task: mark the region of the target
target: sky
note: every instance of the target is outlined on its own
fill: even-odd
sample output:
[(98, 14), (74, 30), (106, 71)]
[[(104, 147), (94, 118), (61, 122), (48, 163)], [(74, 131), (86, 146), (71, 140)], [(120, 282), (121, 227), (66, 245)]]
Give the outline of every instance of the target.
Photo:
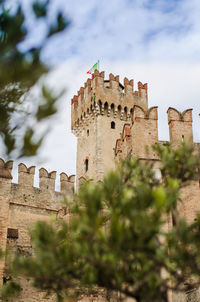
[[(199, 0), (93, 0), (78, 0), (74, 1), (58, 0), (52, 0), (49, 12), (49, 19), (54, 18), (57, 11), (62, 10), (70, 21), (70, 27), (53, 39), (43, 48), (42, 59), (53, 68), (46, 80), (49, 86), (57, 91), (65, 87), (66, 91), (58, 104), (58, 113), (49, 123), (50, 132), (45, 141), (37, 157), (29, 159), (25, 158), (21, 160), (29, 166), (33, 164), (39, 167), (43, 166), (49, 171), (55, 170), (59, 173), (63, 171), (69, 175), (76, 173), (76, 138), (71, 134), (70, 125), (70, 107), (71, 99), (87, 79), (87, 72), (98, 59), (100, 63), (100, 71), (105, 71), (106, 77), (111, 73), (119, 75), (122, 82), (124, 77), (133, 78), (135, 83), (139, 81), (148, 82), (149, 96), (149, 106), (158, 106), (159, 120), (159, 139), (168, 141), (169, 137), (166, 110), (170, 107), (174, 107), (180, 111), (193, 107), (193, 124), (194, 138), (196, 142), (200, 141), (200, 8)], [(29, 36), (22, 47), (26, 48), (40, 43), (46, 31), (46, 24), (40, 22), (35, 26), (34, 21), (31, 17), (29, 10), (30, 0), (24, 0), (23, 3), (28, 15), (27, 24), (29, 31)]]

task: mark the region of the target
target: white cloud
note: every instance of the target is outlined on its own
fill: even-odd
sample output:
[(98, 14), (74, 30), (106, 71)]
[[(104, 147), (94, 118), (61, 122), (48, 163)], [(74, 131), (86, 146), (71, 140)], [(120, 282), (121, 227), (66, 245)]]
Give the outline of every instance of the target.
[[(166, 140), (169, 138), (168, 131), (167, 116), (166, 112), (169, 107), (174, 107), (181, 111), (189, 108), (193, 108), (194, 130), (194, 141), (200, 141), (200, 122), (198, 114), (200, 113), (200, 88), (199, 84), (200, 74), (200, 64), (160, 63), (138, 63), (122, 61), (115, 63), (108, 61), (103, 64), (101, 70), (106, 70), (106, 79), (111, 71), (115, 75), (119, 74), (122, 82), (124, 77), (133, 78), (135, 85), (135, 89), (137, 89), (137, 82), (142, 81), (143, 83), (148, 82), (149, 88), (149, 106), (158, 106), (159, 112), (159, 140)], [(61, 65), (60, 67), (50, 74), (50, 82), (52, 86), (58, 89), (66, 87), (67, 91), (60, 104), (60, 109), (58, 114), (51, 123), (51, 131), (46, 140), (38, 157), (34, 159), (24, 160), (28, 165), (35, 164), (39, 166), (43, 166), (51, 171), (56, 169), (59, 173), (63, 171), (69, 174), (74, 174), (76, 170), (76, 139), (71, 133), (70, 126), (70, 119), (71, 99), (77, 92), (87, 79), (86, 71), (91, 67), (85, 64), (79, 65), (78, 61), (66, 61), (66, 63)]]
[[(97, 59), (114, 60), (151, 60), (159, 61), (163, 59), (167, 60), (185, 60), (189, 61), (200, 58), (200, 2), (196, 0), (170, 1), (131, 1), (111, 0), (108, 2), (105, 0), (97, 1), (91, 0), (85, 1), (79, 0), (70, 2), (63, 6), (63, 10), (67, 13), (72, 20), (71, 28), (63, 35), (53, 40), (53, 48), (50, 42), (44, 55), (46, 59), (58, 62), (64, 58), (73, 58), (82, 59), (90, 62)], [(52, 7), (55, 9), (62, 6), (63, 0), (54, 0)], [(150, 10), (147, 4), (152, 4)]]
[[(75, 173), (76, 141), (70, 130), (70, 102), (71, 98), (83, 84), (87, 78), (86, 71), (100, 58), (101, 70), (105, 70), (107, 75), (111, 72), (122, 77), (134, 78), (135, 82), (140, 81), (149, 83), (149, 106), (159, 105), (159, 139), (168, 139), (168, 128), (166, 111), (169, 106), (174, 107), (181, 111), (190, 108), (194, 108), (193, 114), (194, 120), (194, 132), (195, 142), (200, 140), (200, 123), (198, 115), (200, 111), (200, 87), (199, 83), (200, 75), (200, 0), (164, 1), (155, 1), (156, 5), (152, 5), (153, 1), (147, 0), (128, 1), (114, 0), (107, 1), (81, 0), (73, 1), (53, 0), (51, 13), (61, 7), (69, 16), (72, 20), (72, 24), (65, 34), (53, 39), (45, 49), (44, 56), (47, 61), (52, 63), (59, 62), (60, 66), (52, 73), (50, 81), (53, 87), (67, 87), (67, 92), (60, 105), (60, 113), (51, 124), (52, 132), (47, 138), (38, 158), (24, 161), (29, 165), (34, 163), (52, 170), (64, 171), (69, 174)], [(163, 3), (169, 3), (167, 8)], [(151, 3), (151, 9), (147, 8)], [(38, 36), (34, 34), (36, 41)]]

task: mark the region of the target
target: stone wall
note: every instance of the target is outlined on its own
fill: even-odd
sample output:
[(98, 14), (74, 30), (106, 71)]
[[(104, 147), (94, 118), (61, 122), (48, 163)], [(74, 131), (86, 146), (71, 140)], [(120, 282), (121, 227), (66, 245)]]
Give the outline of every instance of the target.
[[(108, 170), (114, 169), (116, 162), (131, 155), (145, 162), (150, 160), (154, 162), (155, 171), (159, 176), (159, 159), (151, 148), (154, 143), (164, 144), (158, 140), (157, 107), (148, 108), (148, 97), (147, 84), (138, 83), (136, 92), (134, 88), (134, 82), (125, 78), (122, 86), (117, 75), (110, 74), (108, 80), (104, 80), (104, 72), (95, 71), (92, 76), (71, 100), (72, 131), (78, 138), (77, 151), (77, 163), (76, 184), (78, 188), (85, 179), (91, 179), (95, 181), (101, 181)], [(59, 216), (62, 211), (64, 196), (72, 199), (75, 178), (72, 174), (69, 178), (65, 173), (60, 173), (60, 192), (55, 191), (56, 171), (50, 172), (43, 168), (39, 169), (39, 188), (34, 187), (35, 166), (28, 167), (21, 163), (18, 167), (18, 184), (12, 183), (12, 161), (5, 162), (0, 158), (0, 245), (4, 252), (8, 247), (14, 253), (32, 254), (32, 249), (29, 230), (37, 220), (48, 221), (51, 216)], [(184, 140), (191, 141), (198, 153), (200, 150), (200, 144), (193, 144), (192, 121), (192, 110), (189, 109), (181, 113), (172, 107), (167, 110), (170, 136), (170, 141), (175, 148)], [(200, 211), (200, 196), (199, 181), (193, 181), (181, 191), (182, 202), (178, 204), (181, 215), (189, 222), (194, 221), (196, 213)], [(14, 301), (20, 302), (55, 301), (55, 297), (45, 298), (43, 293), (31, 288), (28, 280), (20, 279), (23, 289), (21, 296)], [(192, 292), (171, 294), (173, 302), (194, 302), (199, 301), (199, 291), (190, 291)], [(79, 301), (106, 301), (101, 296), (95, 297), (84, 297)], [(3, 280), (5, 265), (4, 257), (0, 262), (0, 280)], [(172, 218), (168, 217), (165, 227), (169, 229), (172, 225)], [(115, 298), (113, 302), (119, 300)]]
[(104, 72), (100, 73), (96, 70), (91, 79), (88, 79), (84, 86), (80, 88), (77, 95), (73, 97), (71, 104), (72, 128), (73, 133), (77, 136), (78, 140), (77, 149), (77, 167), (76, 180), (77, 188), (86, 179), (92, 179), (96, 181), (101, 181), (105, 172), (115, 168), (115, 161), (114, 150), (116, 141), (123, 129), (124, 125), (132, 120), (133, 116), (133, 109), (134, 105), (140, 106), (141, 110), (147, 110), (148, 106), (147, 84), (138, 83), (138, 91), (134, 91), (134, 84), (133, 80), (124, 79), (124, 86), (119, 81), (119, 76), (109, 75), (109, 80), (104, 80)]
[[(29, 231), (36, 221), (48, 221), (52, 215), (57, 216), (59, 211), (63, 206), (64, 197), (68, 199), (72, 198), (74, 193), (74, 177), (72, 174), (69, 178), (65, 173), (60, 173), (60, 182), (61, 192), (55, 192), (55, 185), (56, 173), (55, 171), (48, 173), (46, 169), (42, 168), (39, 171), (39, 188), (33, 187), (34, 181), (35, 167), (31, 167), (27, 168), (23, 163), (19, 164), (18, 169), (18, 184), (12, 182), (12, 162), (10, 161), (6, 163), (0, 158), (0, 241), (0, 245), (3, 250), (10, 249), (11, 252), (15, 254), (20, 253), (20, 254), (29, 255), (32, 253), (32, 248)], [(27, 280), (20, 279), (23, 289), (22, 293), (18, 299), (14, 298), (16, 302), (25, 302), (46, 301), (42, 293), (32, 288)], [(6, 277), (4, 274), (5, 262), (5, 258), (3, 258), (0, 263), (0, 277), (1, 283)], [(48, 301), (53, 301), (56, 299), (52, 296)]]

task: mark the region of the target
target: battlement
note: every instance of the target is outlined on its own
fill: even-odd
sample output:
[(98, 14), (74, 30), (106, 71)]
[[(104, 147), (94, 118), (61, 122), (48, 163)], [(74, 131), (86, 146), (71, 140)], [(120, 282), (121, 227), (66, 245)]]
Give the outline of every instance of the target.
[(84, 85), (71, 100), (71, 107), (72, 123), (71, 127), (74, 132), (83, 126), (91, 116), (98, 115), (98, 114), (103, 115), (113, 116), (114, 118), (118, 118), (125, 121), (130, 120), (132, 113), (134, 105), (138, 105), (146, 110), (148, 107), (148, 89), (147, 84), (143, 84), (140, 82), (138, 82), (137, 87), (138, 90), (134, 91), (134, 81), (124, 78), (123, 85), (120, 83), (119, 76), (114, 76), (111, 72), (109, 75), (109, 79), (105, 80), (104, 72), (100, 72), (96, 69), (93, 75), (92, 73), (92, 79), (88, 79)]
[(174, 108), (170, 107), (167, 112), (168, 116), (169, 131), (170, 137), (170, 141), (175, 145), (176, 145), (182, 140), (189, 140), (193, 141), (192, 121), (192, 109), (188, 109), (182, 112), (182, 113), (178, 111)]
[[(158, 140), (158, 132), (157, 119), (158, 121), (157, 107), (152, 107), (147, 110), (139, 106), (135, 105), (133, 111), (132, 119), (130, 123), (125, 123), (122, 132), (116, 142), (114, 150), (115, 156), (117, 160), (124, 158), (130, 154), (138, 158), (158, 159), (157, 158), (156, 154), (151, 150), (151, 146), (156, 143), (163, 143)], [(182, 112), (182, 113), (175, 109), (176, 108), (169, 107), (167, 111), (169, 128), (170, 139), (170, 143), (175, 147), (179, 145), (181, 141), (185, 140), (193, 142), (192, 119), (192, 109), (188, 109)], [(199, 148), (200, 144), (194, 144), (195, 150)], [(149, 149), (149, 153), (146, 152), (146, 147), (150, 148)]]
[[(34, 187), (35, 166), (31, 166), (28, 168), (24, 163), (20, 163), (18, 166), (18, 186), (21, 188)], [(45, 191), (49, 191), (54, 192), (55, 190), (56, 171), (53, 171), (49, 173), (45, 168), (40, 168), (39, 171), (39, 189)], [(10, 161), (6, 162), (2, 159), (0, 157), (0, 178), (2, 183), (5, 179), (11, 179), (12, 181), (13, 176), (12, 178), (13, 161)], [(68, 176), (66, 173), (62, 172), (61, 174), (60, 172), (60, 183), (61, 193), (66, 193), (64, 192), (69, 191), (69, 188), (72, 189), (74, 185), (75, 180), (75, 176), (73, 175)]]
[(12, 160), (6, 162), (2, 159), (0, 157), (0, 178), (11, 179), (12, 179), (11, 170), (12, 172), (13, 165), (13, 161), (10, 161)]

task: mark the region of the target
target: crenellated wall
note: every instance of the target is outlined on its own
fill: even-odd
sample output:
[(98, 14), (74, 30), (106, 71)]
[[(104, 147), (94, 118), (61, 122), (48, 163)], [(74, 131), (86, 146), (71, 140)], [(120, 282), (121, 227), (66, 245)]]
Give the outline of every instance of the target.
[[(55, 191), (56, 172), (55, 171), (48, 173), (47, 169), (41, 168), (39, 171), (39, 188), (34, 187), (35, 166), (28, 167), (21, 162), (18, 166), (18, 183), (12, 183), (12, 170), (13, 162), (11, 161), (6, 163), (0, 158), (0, 241), (0, 245), (3, 250), (9, 248), (16, 253), (31, 253), (32, 248), (29, 231), (35, 222), (40, 220), (47, 221), (53, 215), (57, 216), (59, 211), (63, 206), (64, 197), (71, 200), (73, 197), (75, 175), (68, 176), (64, 173), (60, 173), (60, 192)], [(5, 259), (2, 259), (0, 263), (0, 280), (3, 281), (3, 274), (5, 263)]]
[[(156, 154), (152, 151), (151, 146), (158, 142), (158, 127), (157, 123), (158, 119), (157, 111), (157, 107), (152, 107), (146, 110), (137, 105), (133, 106), (133, 112), (132, 119), (130, 123), (124, 125), (122, 132), (119, 138), (117, 139), (115, 147), (115, 159), (119, 160), (126, 157), (126, 156), (131, 155), (137, 158), (144, 159), (152, 159), (156, 160), (157, 158)], [(148, 147), (148, 153), (146, 152)]]
[[(152, 149), (151, 146), (157, 143), (161, 144), (166, 143), (158, 140), (158, 131), (157, 122), (158, 118), (157, 111), (157, 107), (153, 107), (146, 110), (136, 105), (133, 107), (133, 114), (130, 122), (124, 124), (122, 131), (116, 141), (115, 148), (115, 158), (117, 162), (129, 156), (133, 156), (143, 161), (150, 161), (154, 163), (154, 168), (156, 173), (161, 171), (159, 170), (160, 164), (159, 159)], [(168, 118), (170, 141), (171, 145), (175, 148), (179, 146), (181, 142), (185, 140), (190, 142), (194, 147), (197, 154), (200, 155), (200, 143), (193, 143), (192, 118), (192, 109), (185, 110), (182, 113), (171, 107), (167, 110)], [(181, 217), (184, 217), (188, 223), (192, 223), (195, 220), (197, 213), (200, 213), (200, 179), (191, 181), (180, 190), (180, 201), (178, 204), (178, 211)], [(170, 302), (184, 302), (189, 301), (194, 302), (199, 301), (200, 290), (192, 290), (194, 291), (183, 293), (170, 293), (171, 297)], [(172, 228), (172, 218), (169, 216), (164, 227), (168, 230)]]
[[(122, 85), (118, 77), (110, 73), (108, 81), (104, 77), (104, 73), (96, 70), (92, 76), (71, 100), (72, 131), (77, 137), (77, 155), (76, 184), (78, 188), (86, 179), (101, 181), (107, 171), (115, 168), (115, 164), (120, 160), (132, 155), (141, 160), (154, 162), (155, 171), (160, 178), (160, 165), (158, 157), (150, 147), (157, 142), (161, 144), (166, 143), (158, 140), (158, 118), (157, 107), (148, 108), (148, 91), (147, 84), (137, 83), (137, 90), (134, 89), (134, 81), (124, 78)], [(49, 172), (44, 168), (39, 169), (39, 188), (34, 187), (35, 166), (28, 167), (21, 162), (18, 166), (18, 183), (12, 183), (12, 174), (13, 162), (0, 159), (0, 247), (5, 251), (8, 247), (15, 253), (28, 254), (32, 253), (32, 249), (29, 230), (36, 221), (48, 221), (53, 216), (65, 218), (69, 223), (70, 215), (63, 206), (64, 196), (69, 199), (73, 198), (75, 175), (60, 174), (60, 192), (55, 191), (56, 171)], [(181, 113), (170, 107), (167, 112), (171, 144), (176, 148), (183, 140), (189, 141), (194, 145), (196, 152), (200, 153), (200, 144), (193, 143), (192, 120), (192, 108)], [(194, 181), (180, 191), (182, 201), (179, 205), (179, 212), (189, 222), (193, 221), (197, 212), (200, 212), (200, 181)], [(48, 299), (43, 297), (43, 293), (31, 288), (27, 280), (21, 279), (23, 290), (21, 295), (15, 302), (37, 302), (44, 301), (54, 302), (56, 298), (52, 296)], [(0, 261), (0, 280), (3, 281), (5, 261), (3, 257)], [(80, 301), (106, 301), (102, 298), (85, 297)], [(173, 302), (184, 301), (185, 297), (181, 296), (180, 298), (173, 296)], [(169, 216), (166, 228), (171, 228), (173, 220)]]
[[(124, 124), (123, 130), (116, 141), (115, 148), (115, 159), (119, 161), (131, 155), (141, 160), (153, 160), (155, 164), (155, 169), (159, 168), (159, 159), (151, 147), (151, 146), (157, 143), (161, 144), (166, 143), (158, 140), (158, 131), (157, 122), (158, 118), (157, 111), (157, 107), (153, 107), (146, 110), (136, 105), (133, 107), (133, 116), (131, 122)], [(194, 147), (197, 153), (200, 154), (200, 143), (193, 143), (192, 118), (192, 109), (185, 110), (182, 114), (175, 109), (170, 107), (167, 112), (168, 118), (170, 138), (170, 142), (174, 148), (177, 148), (183, 140), (189, 141)], [(197, 212), (200, 212), (200, 182), (195, 180), (181, 190), (181, 197), (182, 201), (179, 205), (179, 213), (189, 222), (193, 222)]]
[[(159, 142), (158, 137), (158, 126), (157, 122), (158, 120), (157, 107), (152, 107), (146, 110), (137, 105), (133, 106), (133, 112), (131, 120), (129, 123), (125, 124), (123, 130), (116, 141), (115, 148), (115, 158), (119, 160), (126, 157), (129, 154), (131, 154), (138, 158), (151, 159), (157, 159), (155, 153), (151, 150), (151, 146), (157, 142), (162, 144), (165, 142)], [(170, 138), (170, 142), (175, 149), (183, 140), (189, 141), (193, 144), (195, 149), (199, 151), (200, 144), (193, 142), (192, 117), (192, 109), (188, 109), (182, 112), (182, 113), (171, 107), (167, 110)], [(148, 148), (148, 152), (147, 154), (146, 148)]]
[(168, 116), (169, 131), (170, 137), (170, 141), (174, 146), (178, 146), (179, 143), (184, 140), (190, 140), (192, 143), (193, 141), (192, 119), (192, 109), (188, 109), (182, 112), (182, 113), (178, 111), (174, 108), (170, 107), (167, 112)]
[(136, 92), (134, 89), (134, 84), (133, 80), (129, 80), (126, 78), (124, 78), (124, 86), (119, 81), (119, 76), (115, 76), (112, 74), (109, 75), (109, 80), (104, 80), (104, 72), (99, 72), (97, 69), (92, 76), (92, 79), (88, 79), (84, 85), (72, 99), (71, 102), (71, 119), (72, 123), (71, 128), (75, 134), (84, 123), (88, 119), (91, 114), (104, 114), (117, 116), (121, 119), (125, 120), (129, 119), (132, 113), (132, 107), (136, 104), (146, 109), (148, 108), (148, 97), (147, 84), (143, 84), (139, 81), (137, 85), (138, 90)]

